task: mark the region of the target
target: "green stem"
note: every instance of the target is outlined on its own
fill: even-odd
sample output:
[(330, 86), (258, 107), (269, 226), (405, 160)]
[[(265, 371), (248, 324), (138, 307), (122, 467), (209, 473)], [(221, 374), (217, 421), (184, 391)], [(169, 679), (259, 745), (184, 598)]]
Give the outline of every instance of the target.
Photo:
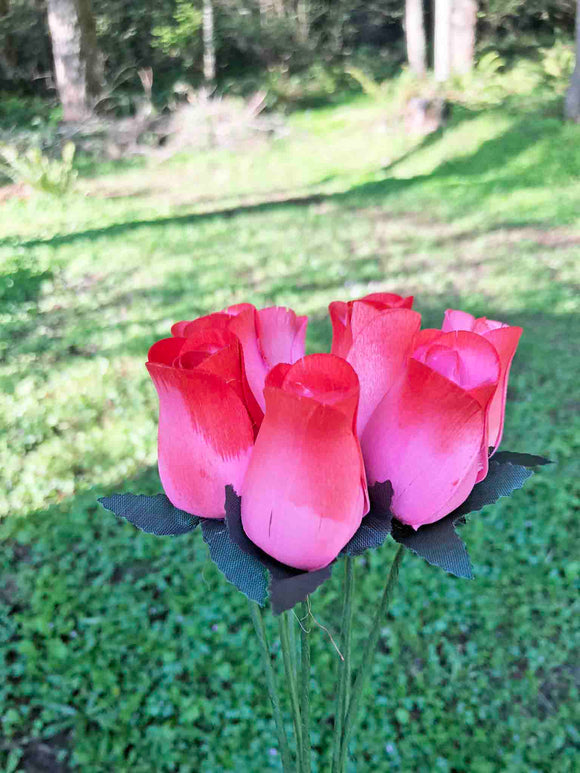
[(362, 694), (372, 671), (372, 667), (383, 621), (391, 600), (398, 575), (405, 548), (400, 545), (394, 558), (384, 590), (375, 616), (371, 630), (363, 651), (362, 660), (357, 673), (347, 711), (343, 729), (340, 756), (340, 772), (345, 771), (345, 766), (349, 740), (356, 718)]
[(297, 645), (296, 628), (294, 614), (291, 612), (288, 620), (289, 638), (292, 670), (297, 676), (298, 672), (298, 667), (297, 662), (298, 658), (297, 651)]
[(293, 767), (284, 726), (274, 671), (272, 664), (266, 633), (262, 611), (258, 603), (249, 602), (252, 619), (260, 646), (266, 678), (268, 694), (271, 701), (284, 773), (292, 773)]
[(339, 664), (339, 679), (334, 724), (334, 731), (332, 769), (332, 773), (339, 773), (340, 755), (343, 725), (345, 719), (350, 683), (351, 628), (352, 624), (352, 603), (354, 580), (354, 560), (349, 556), (345, 556), (345, 570), (343, 592), (343, 606), (341, 628), (341, 643), (343, 659)]
[(302, 725), (301, 725), (300, 710), (296, 680), (296, 675), (292, 667), (292, 661), (290, 647), (288, 624), (288, 613), (284, 612), (279, 617), (279, 627), (281, 647), (286, 678), (289, 693), (296, 740), (297, 758), (297, 766), (300, 773), (302, 772), (303, 764)]
[(309, 720), (309, 699), (311, 666), (310, 661), (310, 630), (306, 625), (308, 624), (309, 610), (306, 602), (301, 602), (301, 615), (302, 619), (300, 623), (301, 629), (301, 687), (300, 702), (302, 729), (303, 747), (303, 763), (304, 773), (310, 773), (311, 769), (311, 746)]

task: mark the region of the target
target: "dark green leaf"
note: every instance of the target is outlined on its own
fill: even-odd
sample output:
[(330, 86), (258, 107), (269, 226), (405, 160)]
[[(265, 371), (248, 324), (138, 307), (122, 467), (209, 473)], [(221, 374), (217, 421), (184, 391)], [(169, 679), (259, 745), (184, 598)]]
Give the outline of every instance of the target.
[(250, 599), (263, 606), (268, 596), (268, 584), (267, 573), (259, 560), (243, 550), (232, 539), (225, 521), (216, 519), (202, 519), (202, 530), (203, 538), (209, 548), (211, 558), (226, 578), (230, 582)]
[(103, 497), (98, 500), (103, 507), (119, 516), (124, 518), (145, 533), (161, 536), (173, 536), (187, 533), (196, 528), (200, 521), (199, 517), (191, 515), (174, 507), (165, 494), (159, 494), (155, 496), (136, 495), (129, 493), (124, 494), (114, 494), (108, 497)]
[(395, 540), (432, 564), (439, 567), (456, 576), (469, 579), (473, 577), (467, 548), (455, 530), (456, 522), (453, 513), (432, 524), (421, 526), (417, 531), (393, 518), (392, 525), (392, 535)]
[(390, 481), (382, 483), (377, 483), (369, 489), (370, 507), (369, 513), (364, 517), (360, 527), (340, 553), (351, 556), (360, 555), (368, 549), (380, 547), (391, 532), (392, 513), (390, 507), (393, 491)]

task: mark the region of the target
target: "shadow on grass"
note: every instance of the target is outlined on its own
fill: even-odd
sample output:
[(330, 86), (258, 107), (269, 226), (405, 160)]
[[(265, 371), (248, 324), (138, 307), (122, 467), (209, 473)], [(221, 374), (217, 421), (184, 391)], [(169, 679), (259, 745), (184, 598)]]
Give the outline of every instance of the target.
[[(105, 227), (58, 235), (48, 239), (33, 239), (19, 242), (18, 237), (10, 237), (0, 240), (0, 246), (17, 245), (24, 248), (43, 246), (55, 247), (80, 241), (119, 236), (143, 228), (161, 228), (174, 225), (187, 225), (208, 220), (266, 213), (288, 207), (306, 207), (324, 202), (336, 202), (351, 208), (382, 204), (388, 199), (400, 195), (416, 185), (430, 181), (474, 180), (472, 186), (465, 185), (465, 196), (462, 202), (462, 213), (474, 207), (483, 206), (487, 197), (500, 190), (509, 192), (545, 183), (546, 168), (550, 170), (550, 177), (563, 180), (573, 178), (580, 170), (575, 169), (573, 159), (565, 157), (555, 141), (562, 130), (561, 122), (554, 119), (535, 120), (527, 116), (499, 136), (484, 142), (474, 153), (441, 163), (432, 173), (405, 178), (388, 177), (354, 186), (343, 192), (325, 194), (317, 193), (301, 196), (280, 197), (256, 203), (244, 204), (203, 212), (117, 223)], [(485, 179), (488, 174), (509, 168), (518, 156), (541, 141), (543, 158), (521, 170), (514, 170)], [(388, 174), (409, 158), (436, 143), (442, 134), (438, 132), (428, 136), (412, 150), (382, 170)], [(476, 115), (465, 114), (460, 121), (468, 120)], [(483, 178), (475, 184), (475, 178)]]
[(5, 306), (9, 310), (16, 305), (27, 303), (33, 303), (37, 301), (41, 293), (43, 282), (53, 279), (53, 272), (48, 269), (40, 271), (31, 269), (25, 266), (17, 267), (7, 273), (0, 274), (0, 310)]

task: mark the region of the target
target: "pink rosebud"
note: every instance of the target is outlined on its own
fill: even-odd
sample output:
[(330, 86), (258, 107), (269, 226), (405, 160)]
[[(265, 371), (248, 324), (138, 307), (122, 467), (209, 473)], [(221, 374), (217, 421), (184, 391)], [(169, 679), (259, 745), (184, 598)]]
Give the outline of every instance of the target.
[(334, 302), (330, 304), (329, 309), (333, 327), (332, 353), (344, 358), (352, 365), (360, 380), (360, 399), (357, 423), (357, 434), (361, 436), (370, 417), (380, 401), (400, 378), (412, 349), (414, 339), (420, 328), (420, 315), (410, 309), (413, 299), (391, 294), (373, 294), (364, 298), (346, 303)]
[(159, 341), (150, 348), (147, 368), (158, 392), (160, 408), (158, 436), (158, 459), (160, 478), (166, 494), (174, 506), (194, 515), (212, 518), (224, 518), (225, 486), (231, 484), (239, 492), (254, 442), (254, 431), (245, 400), (245, 388), (241, 360), (241, 348), (238, 339), (226, 329), (203, 324), (191, 331), (191, 337), (174, 337)]
[(267, 553), (285, 564), (308, 571), (319, 569), (329, 564), (354, 534), (368, 510), (367, 488), (360, 447), (354, 430), (359, 393), (358, 379), (351, 366), (342, 359), (330, 354), (316, 354), (305, 357), (292, 366), (280, 364), (267, 376), (265, 390), (265, 414), (242, 488), (242, 520), (244, 529), (249, 538)]
[(444, 333), (425, 329), (416, 338), (414, 351), (399, 380), (382, 399), (367, 425), (361, 440), (369, 484), (390, 480), (394, 491), (391, 507), (397, 518), (415, 528), (439, 520), (464, 502), (475, 484), (487, 471), (487, 439), (486, 424), (489, 407), (497, 389), (500, 376), (500, 360), (495, 348), (483, 337), (471, 332)]

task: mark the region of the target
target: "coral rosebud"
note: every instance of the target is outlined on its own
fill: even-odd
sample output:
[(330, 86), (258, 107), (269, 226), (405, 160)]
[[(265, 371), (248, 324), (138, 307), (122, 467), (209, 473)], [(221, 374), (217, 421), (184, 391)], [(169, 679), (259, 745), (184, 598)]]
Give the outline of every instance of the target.
[(224, 518), (225, 486), (230, 484), (239, 491), (254, 442), (254, 432), (245, 402), (240, 343), (235, 336), (224, 328), (199, 325), (189, 338), (175, 337), (159, 341), (151, 347), (147, 367), (158, 393), (160, 408), (158, 436), (158, 454), (160, 478), (166, 494), (174, 506), (194, 515), (212, 518)]
[(368, 509), (367, 489), (360, 447), (354, 430), (359, 392), (358, 379), (351, 366), (342, 359), (329, 353), (306, 356), (293, 365), (278, 365), (267, 377), (265, 391), (265, 414), (242, 488), (242, 519), (244, 530), (250, 539), (267, 553), (283, 563), (304, 570), (316, 570), (330, 563), (357, 530)]

